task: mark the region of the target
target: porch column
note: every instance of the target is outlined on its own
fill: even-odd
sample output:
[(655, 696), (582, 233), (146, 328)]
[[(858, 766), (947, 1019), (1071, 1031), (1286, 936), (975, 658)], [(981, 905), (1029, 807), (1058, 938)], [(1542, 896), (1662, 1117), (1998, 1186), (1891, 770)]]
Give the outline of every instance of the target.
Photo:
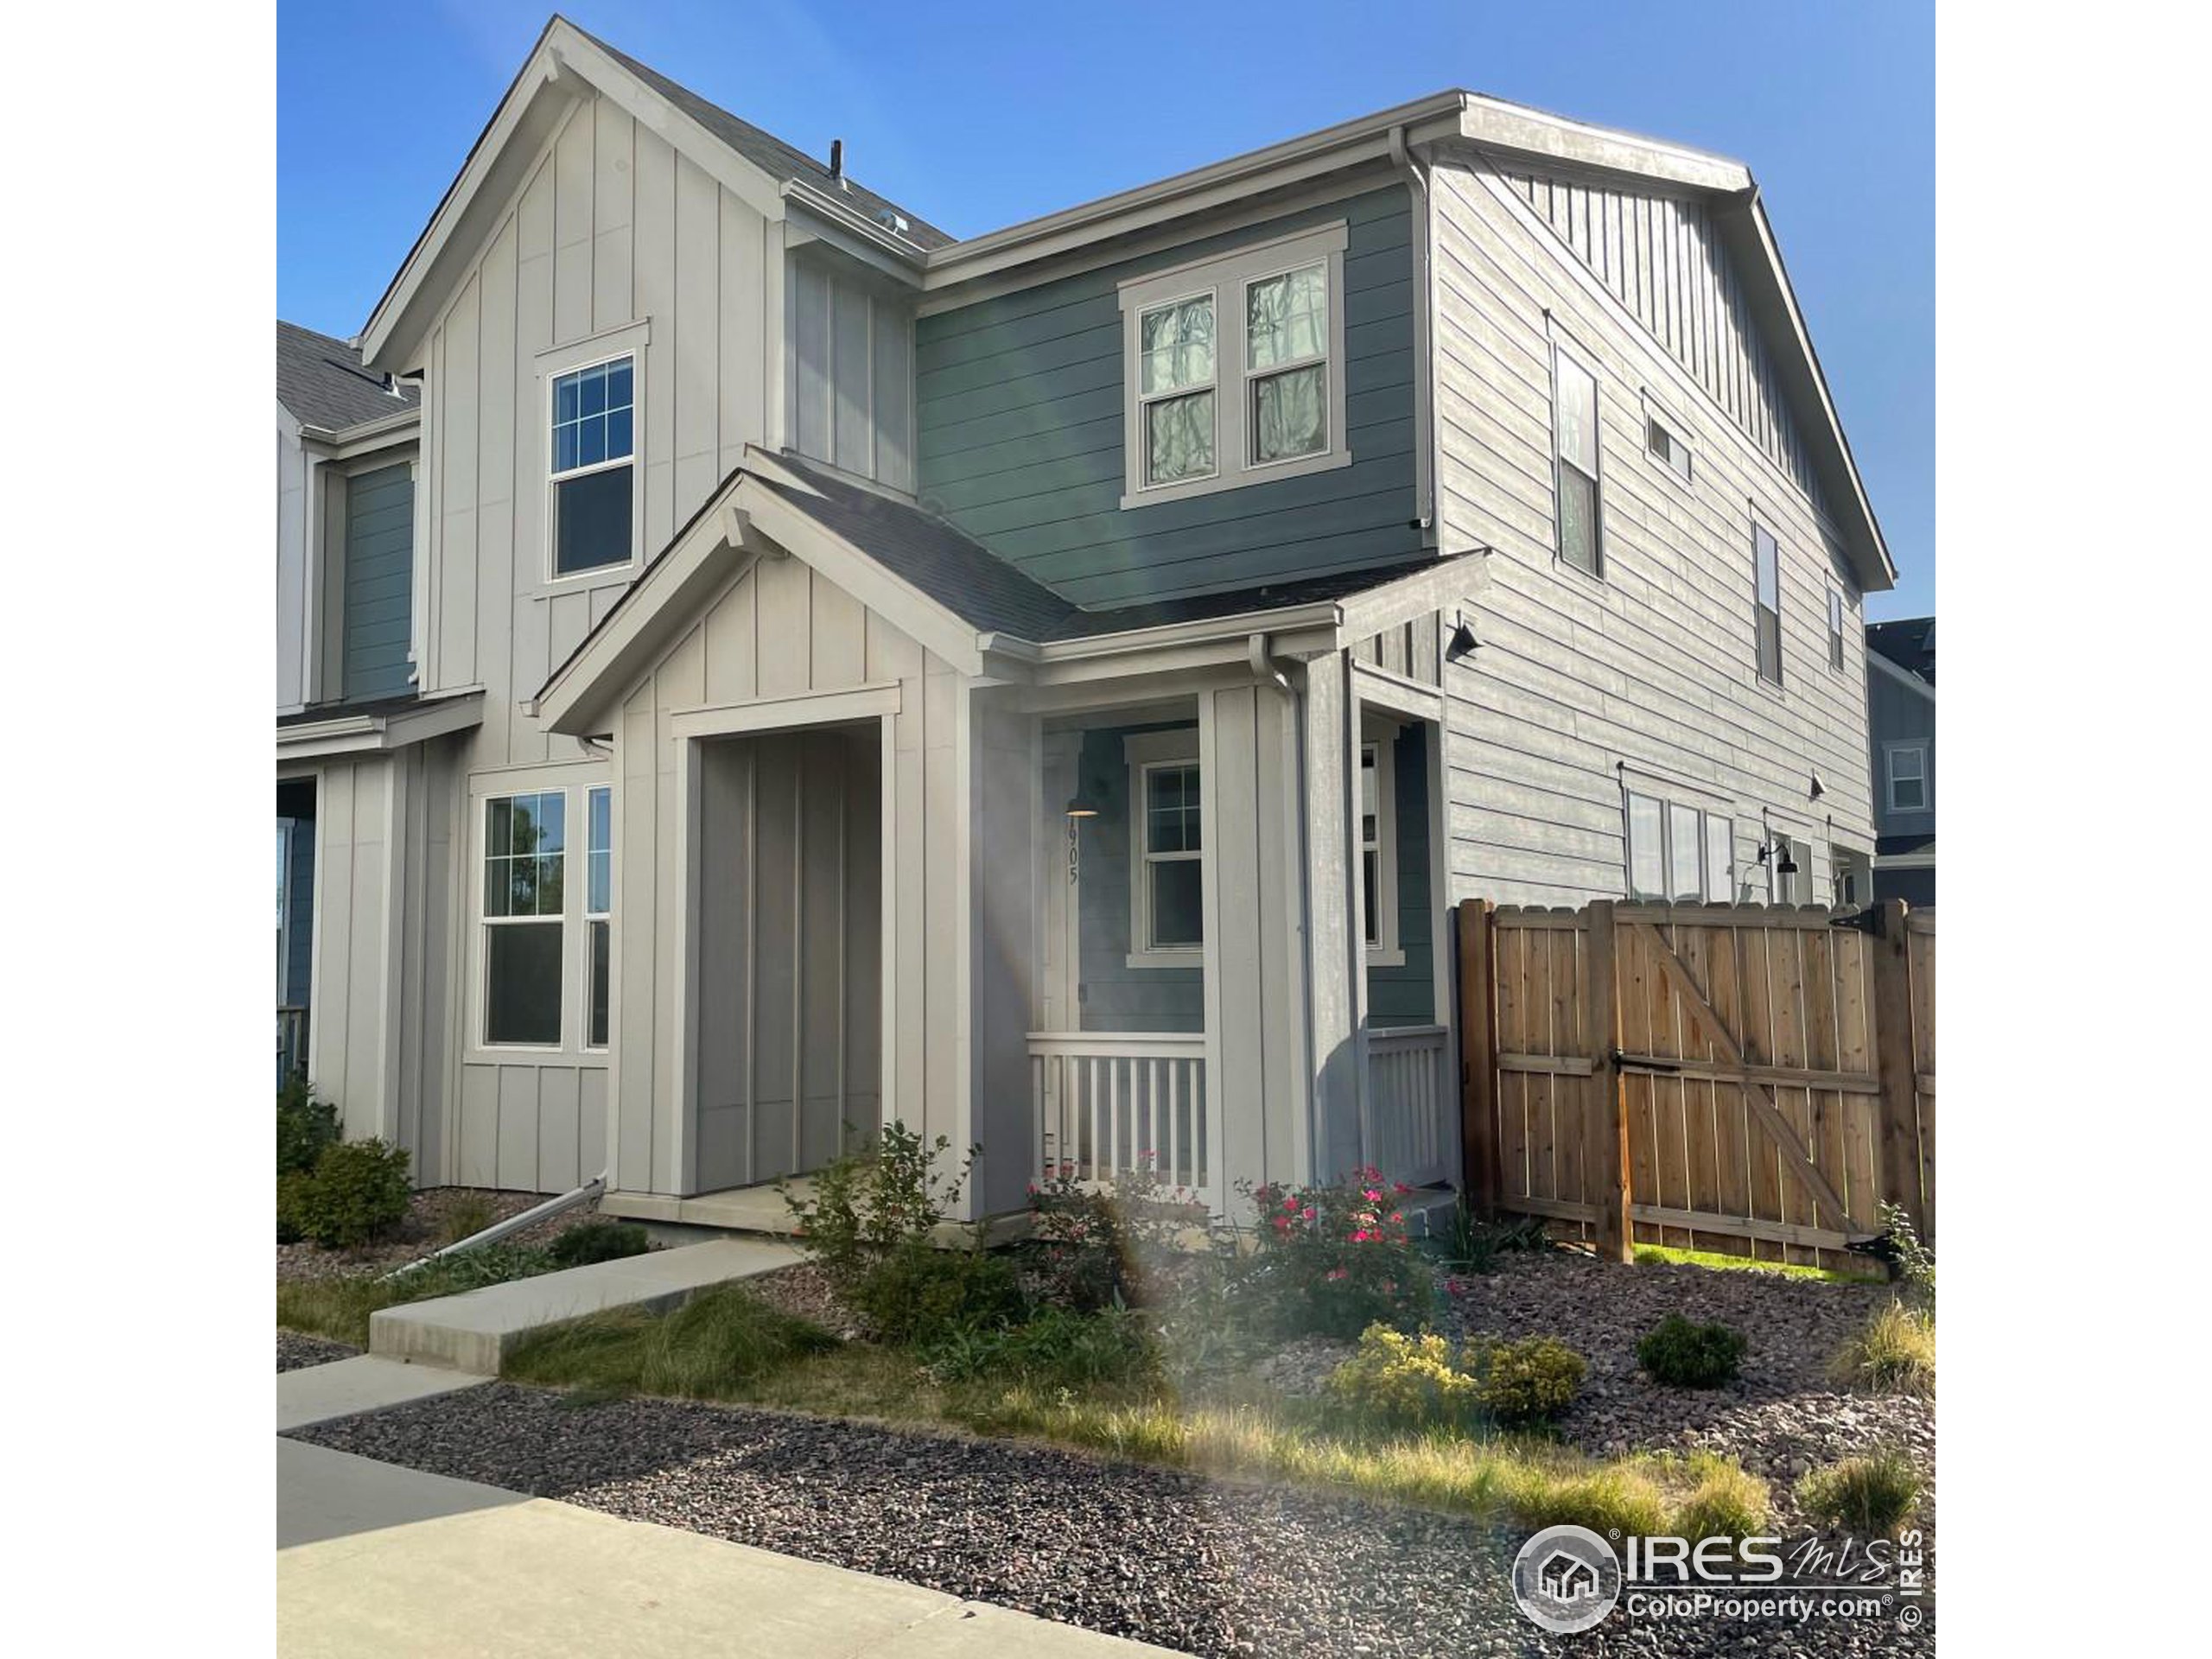
[(1198, 697), (1201, 798), (1205, 850), (1202, 881), (1209, 1096), (1220, 1136), (1215, 1164), (1216, 1204), (1233, 1208), (1235, 1184), (1241, 1179), (1303, 1181), (1312, 1174), (1304, 922), (1306, 902), (1300, 818), (1298, 720), (1295, 701), (1270, 683), (1206, 690)]
[(1306, 816), (1313, 1065), (1310, 1080), (1317, 1175), (1325, 1180), (1341, 1175), (1362, 1161), (1361, 1093), (1364, 1080), (1358, 1045), (1364, 1016), (1364, 958), (1354, 943), (1363, 937), (1355, 799), (1357, 779), (1357, 701), (1347, 653), (1337, 652), (1307, 663), (1304, 741), (1306, 780)]

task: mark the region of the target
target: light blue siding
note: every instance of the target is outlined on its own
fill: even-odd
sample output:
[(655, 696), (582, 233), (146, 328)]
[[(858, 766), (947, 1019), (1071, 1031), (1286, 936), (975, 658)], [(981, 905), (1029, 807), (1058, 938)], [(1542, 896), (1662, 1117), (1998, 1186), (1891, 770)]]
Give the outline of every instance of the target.
[[(1408, 197), (1394, 187), (920, 320), (916, 324), (918, 495), (1001, 556), (1085, 607), (1103, 607), (1406, 559), (1421, 551), (1415, 511), (1413, 284)], [(1342, 468), (1123, 511), (1122, 327), (1117, 286), (1127, 279), (1305, 228), (1345, 221), (1346, 429), (1354, 461)]]
[(412, 580), (413, 487), (410, 466), (404, 463), (353, 476), (346, 490), (343, 639), (343, 691), (346, 701), (356, 702), (404, 695), (411, 683), (409, 661)]

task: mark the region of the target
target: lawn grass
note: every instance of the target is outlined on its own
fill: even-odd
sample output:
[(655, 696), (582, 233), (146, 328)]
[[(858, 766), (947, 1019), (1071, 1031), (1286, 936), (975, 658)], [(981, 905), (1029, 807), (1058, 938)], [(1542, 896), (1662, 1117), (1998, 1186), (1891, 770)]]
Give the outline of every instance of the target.
[(1715, 1270), (1757, 1271), (1821, 1281), (1852, 1284), (1885, 1283), (1887, 1276), (1878, 1268), (1859, 1272), (1760, 1260), (1725, 1254), (1647, 1244), (1636, 1248), (1635, 1261), (1639, 1265), (1672, 1264), (1694, 1266)]
[(277, 1284), (276, 1323), (279, 1327), (363, 1348), (368, 1345), (370, 1317), (375, 1311), (551, 1271), (556, 1264), (543, 1250), (493, 1244), (436, 1260), (391, 1279), (373, 1272)]
[(1149, 1378), (1054, 1385), (1048, 1380), (942, 1382), (913, 1352), (867, 1343), (846, 1343), (767, 1306), (740, 1286), (725, 1286), (666, 1317), (618, 1312), (588, 1317), (529, 1338), (509, 1355), (501, 1376), (512, 1381), (573, 1389), (588, 1399), (635, 1392), (753, 1404), (907, 1427), (958, 1430), (1081, 1448), (1121, 1460), (1423, 1507), (1485, 1521), (1539, 1527), (1561, 1522), (1647, 1534), (1681, 1530), (1690, 1537), (1756, 1532), (1767, 1516), (1768, 1488), (1732, 1463), (1708, 1453), (1597, 1460), (1533, 1435), (1465, 1436), (1438, 1432), (1370, 1432), (1321, 1402), (1289, 1400), (1226, 1384), (1201, 1399), (1182, 1399)]

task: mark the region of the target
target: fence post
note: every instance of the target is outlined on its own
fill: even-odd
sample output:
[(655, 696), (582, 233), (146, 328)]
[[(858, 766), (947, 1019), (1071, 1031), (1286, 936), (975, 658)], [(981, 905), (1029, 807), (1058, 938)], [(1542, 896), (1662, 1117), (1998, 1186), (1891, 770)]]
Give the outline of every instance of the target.
[(1909, 943), (1906, 930), (1907, 905), (1893, 898), (1880, 906), (1880, 932), (1870, 941), (1873, 974), (1874, 1035), (1880, 1103), (1878, 1141), (1883, 1197), (1905, 1209), (1917, 1231), (1925, 1231), (1926, 1214), (1922, 1195)]
[(1500, 1197), (1497, 1136), (1494, 906), (1487, 899), (1470, 899), (1457, 906), (1460, 1052), (1460, 1127), (1463, 1192), (1484, 1217), (1497, 1215)]
[(1586, 1144), (1594, 1163), (1588, 1179), (1598, 1219), (1597, 1252), (1600, 1259), (1628, 1262), (1633, 1259), (1632, 1190), (1626, 1104), (1619, 1062), (1617, 944), (1613, 900), (1593, 900), (1589, 906), (1586, 938), (1589, 994), (1584, 1034), (1592, 1064)]

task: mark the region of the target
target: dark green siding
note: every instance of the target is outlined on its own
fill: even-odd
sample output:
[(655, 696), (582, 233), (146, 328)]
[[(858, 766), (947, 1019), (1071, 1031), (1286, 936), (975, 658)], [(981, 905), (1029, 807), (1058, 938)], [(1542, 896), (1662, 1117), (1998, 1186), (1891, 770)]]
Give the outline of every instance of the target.
[[(1408, 197), (1395, 187), (917, 321), (918, 493), (922, 500), (1026, 571), (1085, 607), (1103, 607), (1405, 559), (1419, 553), (1414, 486), (1413, 287)], [(1346, 425), (1354, 461), (1342, 468), (1123, 511), (1122, 331), (1117, 286), (1130, 277), (1338, 219), (1346, 222)]]
[(353, 476), (347, 486), (343, 612), (343, 695), (349, 702), (404, 695), (410, 684), (409, 663), (413, 488), (409, 465), (402, 464)]

